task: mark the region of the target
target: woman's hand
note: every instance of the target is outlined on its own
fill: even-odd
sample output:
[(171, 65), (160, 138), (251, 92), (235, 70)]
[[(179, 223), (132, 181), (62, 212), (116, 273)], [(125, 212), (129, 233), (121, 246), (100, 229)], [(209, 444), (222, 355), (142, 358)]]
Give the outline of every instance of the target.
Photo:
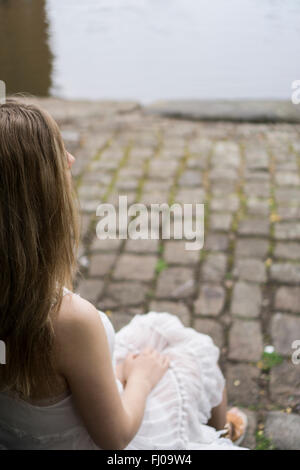
[(128, 354), (125, 360), (117, 366), (117, 375), (120, 381), (124, 384), (130, 379), (141, 380), (147, 384), (150, 392), (161, 379), (169, 367), (169, 358), (165, 355), (161, 354), (157, 351), (151, 348), (145, 348), (140, 354)]

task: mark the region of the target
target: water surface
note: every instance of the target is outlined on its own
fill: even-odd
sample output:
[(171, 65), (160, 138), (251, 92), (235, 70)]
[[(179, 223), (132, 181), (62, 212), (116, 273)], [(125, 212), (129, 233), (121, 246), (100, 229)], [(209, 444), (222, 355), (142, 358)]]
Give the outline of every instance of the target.
[(158, 99), (187, 98), (278, 98), (289, 99), (291, 92), (291, 82), (300, 78), (300, 1), (294, 0), (77, 0), (0, 0), (0, 78), (6, 79), (10, 91), (29, 91), (39, 94), (49, 94), (72, 98), (96, 98), (135, 99), (146, 102)]

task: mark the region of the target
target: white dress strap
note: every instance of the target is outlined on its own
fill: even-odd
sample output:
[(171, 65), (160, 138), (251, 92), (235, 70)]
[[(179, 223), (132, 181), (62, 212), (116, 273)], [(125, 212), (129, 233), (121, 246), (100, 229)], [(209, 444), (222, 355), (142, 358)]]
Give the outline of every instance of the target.
[(63, 287), (63, 296), (64, 296), (68, 294), (74, 294), (72, 291), (65, 287)]

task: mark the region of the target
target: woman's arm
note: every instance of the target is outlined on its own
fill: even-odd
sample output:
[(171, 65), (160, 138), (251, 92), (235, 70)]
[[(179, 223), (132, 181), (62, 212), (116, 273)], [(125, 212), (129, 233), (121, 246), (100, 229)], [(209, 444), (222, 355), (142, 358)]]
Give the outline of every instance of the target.
[(98, 312), (90, 303), (77, 296), (68, 295), (63, 298), (62, 307), (54, 326), (56, 335), (56, 351), (58, 370), (67, 380), (76, 406), (92, 439), (101, 449), (122, 449), (127, 446), (139, 429), (143, 416), (147, 396), (153, 386), (157, 383), (168, 367), (167, 361), (156, 353), (147, 352), (136, 359), (132, 357), (127, 364), (126, 386), (121, 397), (118, 391), (105, 330)]

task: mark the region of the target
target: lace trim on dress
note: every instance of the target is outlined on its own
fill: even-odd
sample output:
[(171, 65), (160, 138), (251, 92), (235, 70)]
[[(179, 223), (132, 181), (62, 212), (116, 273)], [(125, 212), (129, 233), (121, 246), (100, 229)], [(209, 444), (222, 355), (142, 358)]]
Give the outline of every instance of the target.
[(49, 434), (45, 436), (37, 436), (24, 431), (14, 427), (8, 425), (0, 420), (0, 429), (13, 435), (13, 436), (17, 436), (19, 440), (29, 440), (34, 443), (39, 444), (51, 444), (56, 442), (60, 442), (68, 437), (75, 437), (80, 435), (84, 429), (81, 425), (79, 425), (71, 429), (59, 433), (55, 433)]
[(180, 373), (174, 368), (170, 364), (170, 369), (173, 374), (174, 374), (176, 379), (175, 381), (179, 389), (179, 395), (181, 398), (182, 405), (181, 408), (181, 413), (179, 419), (179, 430), (180, 438), (184, 444), (185, 445), (187, 445), (188, 441), (188, 427), (187, 423), (188, 417), (188, 399), (186, 393), (185, 388), (182, 382), (182, 378), (180, 377)]
[(5, 395), (24, 404), (32, 407), (41, 408), (45, 408), (56, 405), (61, 403), (72, 395), (67, 391), (63, 393), (54, 397), (47, 398), (43, 399), (30, 401), (28, 400), (22, 400), (17, 393), (9, 392), (2, 392), (4, 396)]

